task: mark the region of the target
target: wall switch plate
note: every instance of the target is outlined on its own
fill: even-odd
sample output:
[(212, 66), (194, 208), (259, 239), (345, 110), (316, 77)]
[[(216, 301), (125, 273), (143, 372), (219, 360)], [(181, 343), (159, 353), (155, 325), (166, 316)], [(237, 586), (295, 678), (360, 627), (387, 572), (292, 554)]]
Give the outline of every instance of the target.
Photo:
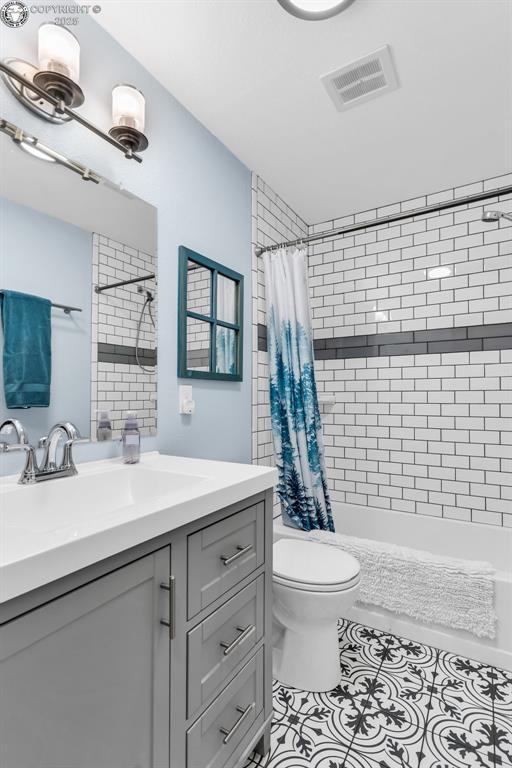
[(193, 400), (192, 389), (192, 385), (179, 385), (179, 413), (183, 415), (192, 415), (195, 411), (195, 401)]

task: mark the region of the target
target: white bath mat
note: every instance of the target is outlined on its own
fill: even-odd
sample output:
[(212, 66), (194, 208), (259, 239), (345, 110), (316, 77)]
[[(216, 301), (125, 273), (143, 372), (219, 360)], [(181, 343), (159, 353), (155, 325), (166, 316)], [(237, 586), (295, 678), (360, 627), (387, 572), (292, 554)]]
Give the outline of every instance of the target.
[(364, 539), (323, 531), (313, 531), (307, 534), (308, 538), (337, 546), (355, 556), (361, 565), (361, 581), (359, 602), (378, 606), (397, 613), (401, 613), (423, 622), (437, 624), (468, 631), (479, 637), (495, 638), (496, 620), (494, 594), (494, 569), (490, 563), (449, 558), (435, 555), (428, 552), (368, 539)]

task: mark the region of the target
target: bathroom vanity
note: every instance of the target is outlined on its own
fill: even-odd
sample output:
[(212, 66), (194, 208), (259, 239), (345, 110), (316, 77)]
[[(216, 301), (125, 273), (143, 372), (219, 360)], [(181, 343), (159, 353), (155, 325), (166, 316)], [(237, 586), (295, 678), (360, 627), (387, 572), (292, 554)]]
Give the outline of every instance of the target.
[(272, 525), (272, 491), (275, 469), (146, 454), (139, 465), (127, 467), (115, 460), (82, 465), (78, 476), (27, 487), (8, 478), (0, 483), (0, 693), (0, 764), (7, 768), (236, 768), (252, 750), (267, 752), (272, 711), (271, 651)]

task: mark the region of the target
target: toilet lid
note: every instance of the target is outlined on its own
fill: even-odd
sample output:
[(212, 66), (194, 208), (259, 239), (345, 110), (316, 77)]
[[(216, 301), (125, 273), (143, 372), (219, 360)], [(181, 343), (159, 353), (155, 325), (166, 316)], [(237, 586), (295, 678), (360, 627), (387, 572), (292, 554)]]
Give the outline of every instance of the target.
[(360, 569), (359, 563), (352, 555), (332, 545), (293, 539), (281, 539), (273, 544), (273, 573), (280, 579), (304, 585), (318, 586), (323, 585), (327, 586), (342, 585), (353, 581), (359, 575)]
[(308, 593), (315, 592), (322, 594), (340, 594), (349, 590), (355, 587), (359, 584), (360, 580), (359, 574), (350, 581), (339, 584), (308, 584), (281, 577), (273, 573), (273, 584), (285, 586), (288, 590), (308, 592)]

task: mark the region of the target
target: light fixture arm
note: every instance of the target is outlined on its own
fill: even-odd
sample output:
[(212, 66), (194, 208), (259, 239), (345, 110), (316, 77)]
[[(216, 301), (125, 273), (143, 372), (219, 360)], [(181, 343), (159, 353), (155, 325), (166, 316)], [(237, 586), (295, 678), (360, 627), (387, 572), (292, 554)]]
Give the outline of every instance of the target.
[(134, 160), (139, 163), (142, 163), (142, 158), (130, 149), (126, 147), (110, 135), (103, 131), (88, 120), (67, 106), (62, 101), (48, 93), (41, 87), (25, 78), (13, 68), (3, 62), (0, 62), (0, 71), (9, 77), (17, 81), (28, 90), (34, 92), (53, 106), (59, 114), (64, 114), (107, 142), (123, 153), (126, 158)]
[(103, 180), (101, 176), (92, 170), (44, 145), (35, 137), (26, 133), (20, 128), (0, 117), (0, 131), (8, 136), (19, 147), (28, 151), (28, 147), (32, 147), (46, 157), (43, 158), (49, 160), (65, 167), (81, 176), (84, 181), (91, 181), (96, 184), (100, 184)]

